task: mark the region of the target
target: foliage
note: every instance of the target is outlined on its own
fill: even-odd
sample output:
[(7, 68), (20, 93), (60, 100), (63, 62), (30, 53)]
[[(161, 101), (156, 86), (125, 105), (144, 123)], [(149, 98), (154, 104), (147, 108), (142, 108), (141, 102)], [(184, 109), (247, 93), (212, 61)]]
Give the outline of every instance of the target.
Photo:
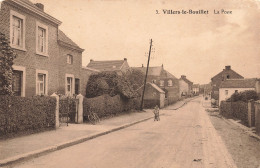
[(56, 99), (52, 97), (42, 96), (37, 96), (28, 98), (26, 97), (19, 97), (13, 96), (5, 95), (0, 97), (0, 137), (10, 135), (20, 134), (37, 132), (43, 130), (51, 128), (52, 130), (55, 126), (55, 119)]
[(9, 45), (9, 43), (7, 39), (4, 34), (0, 33), (0, 95), (12, 95), (13, 93), (12, 89), (13, 71), (12, 67), (14, 58), (16, 57), (16, 55)]
[(125, 77), (128, 79), (134, 90), (136, 90), (140, 88), (143, 85), (144, 81), (145, 75), (141, 70), (130, 68), (132, 69), (130, 69), (125, 73)]
[(259, 98), (256, 92), (257, 91), (252, 90), (249, 90), (245, 91), (237, 93), (232, 94), (230, 98), (228, 99), (227, 100), (227, 101), (231, 101), (235, 102), (240, 101), (247, 102), (247, 101), (252, 99), (254, 100), (258, 100)]
[(91, 112), (95, 112), (100, 118), (109, 117), (120, 114), (121, 113), (127, 113), (132, 110), (137, 110), (140, 106), (140, 100), (139, 98), (129, 99), (123, 99), (121, 96), (117, 95), (112, 97), (106, 94), (104, 95), (92, 98), (84, 98), (83, 103), (83, 113), (85, 117), (86, 118), (90, 113)]
[(133, 98), (138, 96), (137, 92), (134, 89), (133, 84), (128, 77), (132, 75), (128, 74), (129, 75), (124, 74), (121, 75), (114, 71), (112, 72), (104, 72), (93, 74), (90, 76), (87, 84), (86, 92), (86, 96), (87, 98), (91, 98), (99, 96), (106, 94), (110, 95), (112, 97), (116, 95), (119, 95), (123, 97), (128, 99)]

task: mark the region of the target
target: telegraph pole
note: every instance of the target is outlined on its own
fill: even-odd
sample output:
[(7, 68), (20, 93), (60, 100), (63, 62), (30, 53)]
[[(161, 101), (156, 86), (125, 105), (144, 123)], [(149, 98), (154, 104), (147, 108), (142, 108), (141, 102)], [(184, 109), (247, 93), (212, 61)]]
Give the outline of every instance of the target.
[(144, 82), (143, 95), (142, 93), (141, 105), (140, 110), (143, 110), (143, 102), (145, 91), (146, 83), (148, 72), (149, 65), (151, 52), (152, 44), (153, 40), (152, 42), (152, 38), (150, 42), (150, 47), (149, 52), (147, 65), (145, 78)]

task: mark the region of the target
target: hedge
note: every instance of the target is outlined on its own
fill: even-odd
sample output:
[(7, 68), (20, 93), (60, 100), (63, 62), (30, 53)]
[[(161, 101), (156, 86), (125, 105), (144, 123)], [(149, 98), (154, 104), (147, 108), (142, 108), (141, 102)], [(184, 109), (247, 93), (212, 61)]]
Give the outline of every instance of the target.
[(227, 118), (234, 118), (238, 119), (242, 121), (244, 125), (248, 126), (248, 103), (240, 101), (236, 102), (228, 102), (222, 101), (220, 105), (220, 114), (223, 116)]
[(83, 103), (83, 112), (85, 119), (90, 113), (90, 111), (97, 113), (97, 115), (101, 118), (102, 118), (113, 116), (122, 113), (127, 113), (132, 110), (137, 110), (140, 106), (140, 100), (139, 98), (129, 99), (125, 99), (118, 95), (112, 97), (106, 94), (106, 95), (99, 96), (94, 98), (84, 98)]
[(255, 101), (259, 99), (258, 94), (257, 95), (256, 91), (252, 90), (248, 90), (241, 92), (232, 94), (230, 98), (228, 99), (227, 100), (227, 101), (231, 101), (235, 102), (240, 101), (247, 102), (249, 100), (255, 100)]
[(0, 96), (0, 137), (10, 136), (22, 134), (38, 132), (47, 129), (51, 129), (55, 128), (55, 119), (56, 99), (52, 97), (41, 97), (39, 96), (27, 98), (28, 97), (5, 96)]

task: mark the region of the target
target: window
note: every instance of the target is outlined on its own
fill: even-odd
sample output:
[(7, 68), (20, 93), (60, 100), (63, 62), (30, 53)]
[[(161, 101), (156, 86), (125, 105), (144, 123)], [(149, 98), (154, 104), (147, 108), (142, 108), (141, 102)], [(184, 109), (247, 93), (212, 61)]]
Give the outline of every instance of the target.
[(173, 86), (172, 80), (168, 80), (168, 86)]
[(152, 80), (152, 83), (156, 83), (156, 80)]
[(47, 95), (48, 77), (48, 72), (43, 70), (36, 70), (36, 95)]
[(229, 77), (231, 76), (227, 75), (227, 79), (231, 78)]
[(65, 77), (65, 81), (66, 79), (65, 84), (65, 91), (66, 95), (72, 96), (75, 92), (74, 82), (75, 83), (74, 75), (70, 74), (66, 74)]
[(38, 22), (36, 24), (36, 30), (37, 34), (36, 39), (36, 53), (40, 55), (47, 56), (48, 56), (48, 27)]
[(225, 94), (227, 97), (228, 93), (228, 90), (225, 90)]
[(26, 68), (22, 66), (18, 66), (14, 65), (12, 66), (13, 68), (13, 78), (12, 89), (14, 93), (15, 96), (20, 96), (25, 97), (25, 90), (26, 74)]
[(18, 49), (25, 50), (25, 16), (22, 15), (16, 12), (11, 10), (10, 15), (10, 43), (11, 47)]
[(67, 62), (68, 64), (72, 64), (73, 63), (73, 59), (72, 55), (67, 55)]
[(164, 80), (160, 80), (160, 86), (164, 86)]

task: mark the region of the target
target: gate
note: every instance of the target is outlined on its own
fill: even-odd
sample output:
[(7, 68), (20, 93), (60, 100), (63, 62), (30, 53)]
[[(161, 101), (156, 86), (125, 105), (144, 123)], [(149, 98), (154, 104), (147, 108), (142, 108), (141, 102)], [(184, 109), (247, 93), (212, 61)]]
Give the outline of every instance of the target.
[(68, 97), (64, 98), (61, 98), (59, 102), (59, 116), (60, 126), (64, 124), (66, 124), (68, 127), (68, 123), (75, 123), (77, 121), (78, 117), (78, 100), (74, 98)]

